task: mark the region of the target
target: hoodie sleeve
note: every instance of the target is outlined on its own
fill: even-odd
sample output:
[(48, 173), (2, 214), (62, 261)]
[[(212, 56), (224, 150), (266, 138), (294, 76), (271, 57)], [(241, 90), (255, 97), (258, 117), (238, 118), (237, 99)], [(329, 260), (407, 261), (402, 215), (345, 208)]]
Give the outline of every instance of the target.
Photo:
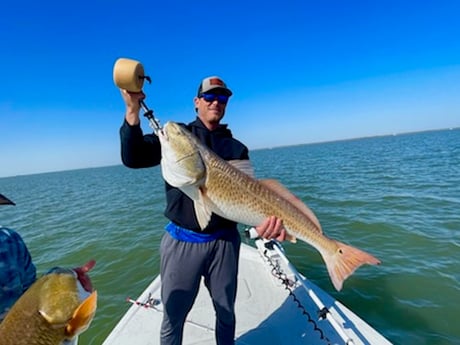
[(120, 129), (121, 158), (124, 165), (130, 168), (143, 168), (157, 166), (161, 160), (161, 148), (159, 140), (157, 136), (153, 134), (148, 134), (144, 135), (140, 126), (138, 125), (131, 126), (125, 120)]

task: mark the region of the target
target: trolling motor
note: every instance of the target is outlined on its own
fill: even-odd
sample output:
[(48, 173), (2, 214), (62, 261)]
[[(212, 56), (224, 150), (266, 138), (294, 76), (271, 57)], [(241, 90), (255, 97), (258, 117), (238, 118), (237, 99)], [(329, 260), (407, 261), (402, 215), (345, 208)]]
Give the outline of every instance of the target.
[[(130, 92), (141, 92), (144, 84), (144, 79), (151, 83), (151, 78), (145, 75), (143, 65), (138, 61), (126, 58), (120, 58), (114, 63), (113, 74), (113, 78), (114, 82), (119, 88), (124, 89)], [(144, 111), (144, 116), (148, 119), (150, 127), (154, 130), (155, 134), (161, 129), (160, 122), (154, 116), (153, 110), (148, 108), (143, 100), (139, 100), (140, 105)]]

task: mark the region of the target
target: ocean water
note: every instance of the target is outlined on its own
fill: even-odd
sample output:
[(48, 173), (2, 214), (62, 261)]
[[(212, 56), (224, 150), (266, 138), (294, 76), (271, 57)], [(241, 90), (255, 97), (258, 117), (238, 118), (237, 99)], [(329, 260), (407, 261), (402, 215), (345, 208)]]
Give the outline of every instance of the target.
[[(395, 344), (460, 344), (459, 310), (460, 296), (460, 129), (448, 130), (287, 147), (253, 151), (251, 155), (259, 178), (277, 178), (306, 203), (316, 214), (328, 236), (370, 252), (383, 262), (379, 267), (364, 266), (347, 280), (341, 293), (334, 291), (319, 253), (305, 243), (285, 244), (287, 254), (299, 271), (341, 301)], [(159, 272), (159, 245), (166, 220), (163, 215), (165, 199), (159, 168), (133, 170), (119, 166), (22, 176), (0, 178), (0, 192), (15, 200), (17, 207), (1, 207), (0, 224), (14, 228), (20, 232), (28, 245), (40, 275), (55, 265), (74, 267), (93, 258), (98, 262), (90, 275), (99, 297), (97, 314), (90, 328), (80, 336), (80, 344), (100, 345), (130, 305), (125, 300), (127, 296), (136, 298)]]

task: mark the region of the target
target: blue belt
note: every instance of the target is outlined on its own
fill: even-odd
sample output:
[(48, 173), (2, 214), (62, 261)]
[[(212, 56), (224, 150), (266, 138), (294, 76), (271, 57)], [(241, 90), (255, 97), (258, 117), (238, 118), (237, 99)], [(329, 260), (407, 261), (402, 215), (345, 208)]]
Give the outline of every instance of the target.
[(204, 243), (212, 241), (222, 237), (225, 231), (229, 231), (224, 229), (214, 232), (210, 234), (204, 233), (200, 233), (184, 228), (183, 228), (172, 222), (169, 222), (164, 229), (175, 239), (181, 241), (189, 242), (194, 243)]

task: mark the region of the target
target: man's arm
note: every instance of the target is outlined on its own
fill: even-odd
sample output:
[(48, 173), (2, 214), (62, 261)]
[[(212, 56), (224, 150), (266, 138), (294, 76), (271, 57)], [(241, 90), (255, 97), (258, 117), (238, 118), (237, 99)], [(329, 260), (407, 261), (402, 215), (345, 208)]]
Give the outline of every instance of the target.
[(161, 160), (161, 146), (158, 138), (156, 135), (152, 134), (143, 135), (142, 130), (139, 124), (131, 126), (125, 120), (120, 129), (121, 157), (124, 165), (131, 168), (142, 168), (151, 167), (159, 164)]
[(36, 268), (33, 263), (31, 255), (27, 247), (22, 238), (18, 236), (18, 267), (21, 267), (21, 276), (23, 291), (24, 292), (35, 282), (36, 278)]
[[(17, 290), (17, 293), (22, 293), (28, 289), (36, 280), (36, 268), (32, 261), (32, 258), (26, 245), (21, 236), (14, 230), (6, 228), (2, 228), (2, 231), (8, 235), (9, 239), (3, 243), (8, 244), (5, 249), (7, 254), (9, 252), (10, 259), (6, 262), (9, 267), (5, 268), (13, 271), (16, 276), (20, 279), (20, 284), (22, 291)], [(7, 286), (9, 282), (4, 282)]]
[(123, 164), (128, 167), (133, 168), (140, 168), (151, 167), (159, 164), (161, 160), (161, 148), (159, 140), (157, 136), (153, 134), (143, 135), (140, 125), (139, 110), (140, 112), (140, 101), (145, 98), (144, 92), (132, 93), (125, 90), (120, 90), (126, 107), (125, 119), (120, 129), (121, 155)]

